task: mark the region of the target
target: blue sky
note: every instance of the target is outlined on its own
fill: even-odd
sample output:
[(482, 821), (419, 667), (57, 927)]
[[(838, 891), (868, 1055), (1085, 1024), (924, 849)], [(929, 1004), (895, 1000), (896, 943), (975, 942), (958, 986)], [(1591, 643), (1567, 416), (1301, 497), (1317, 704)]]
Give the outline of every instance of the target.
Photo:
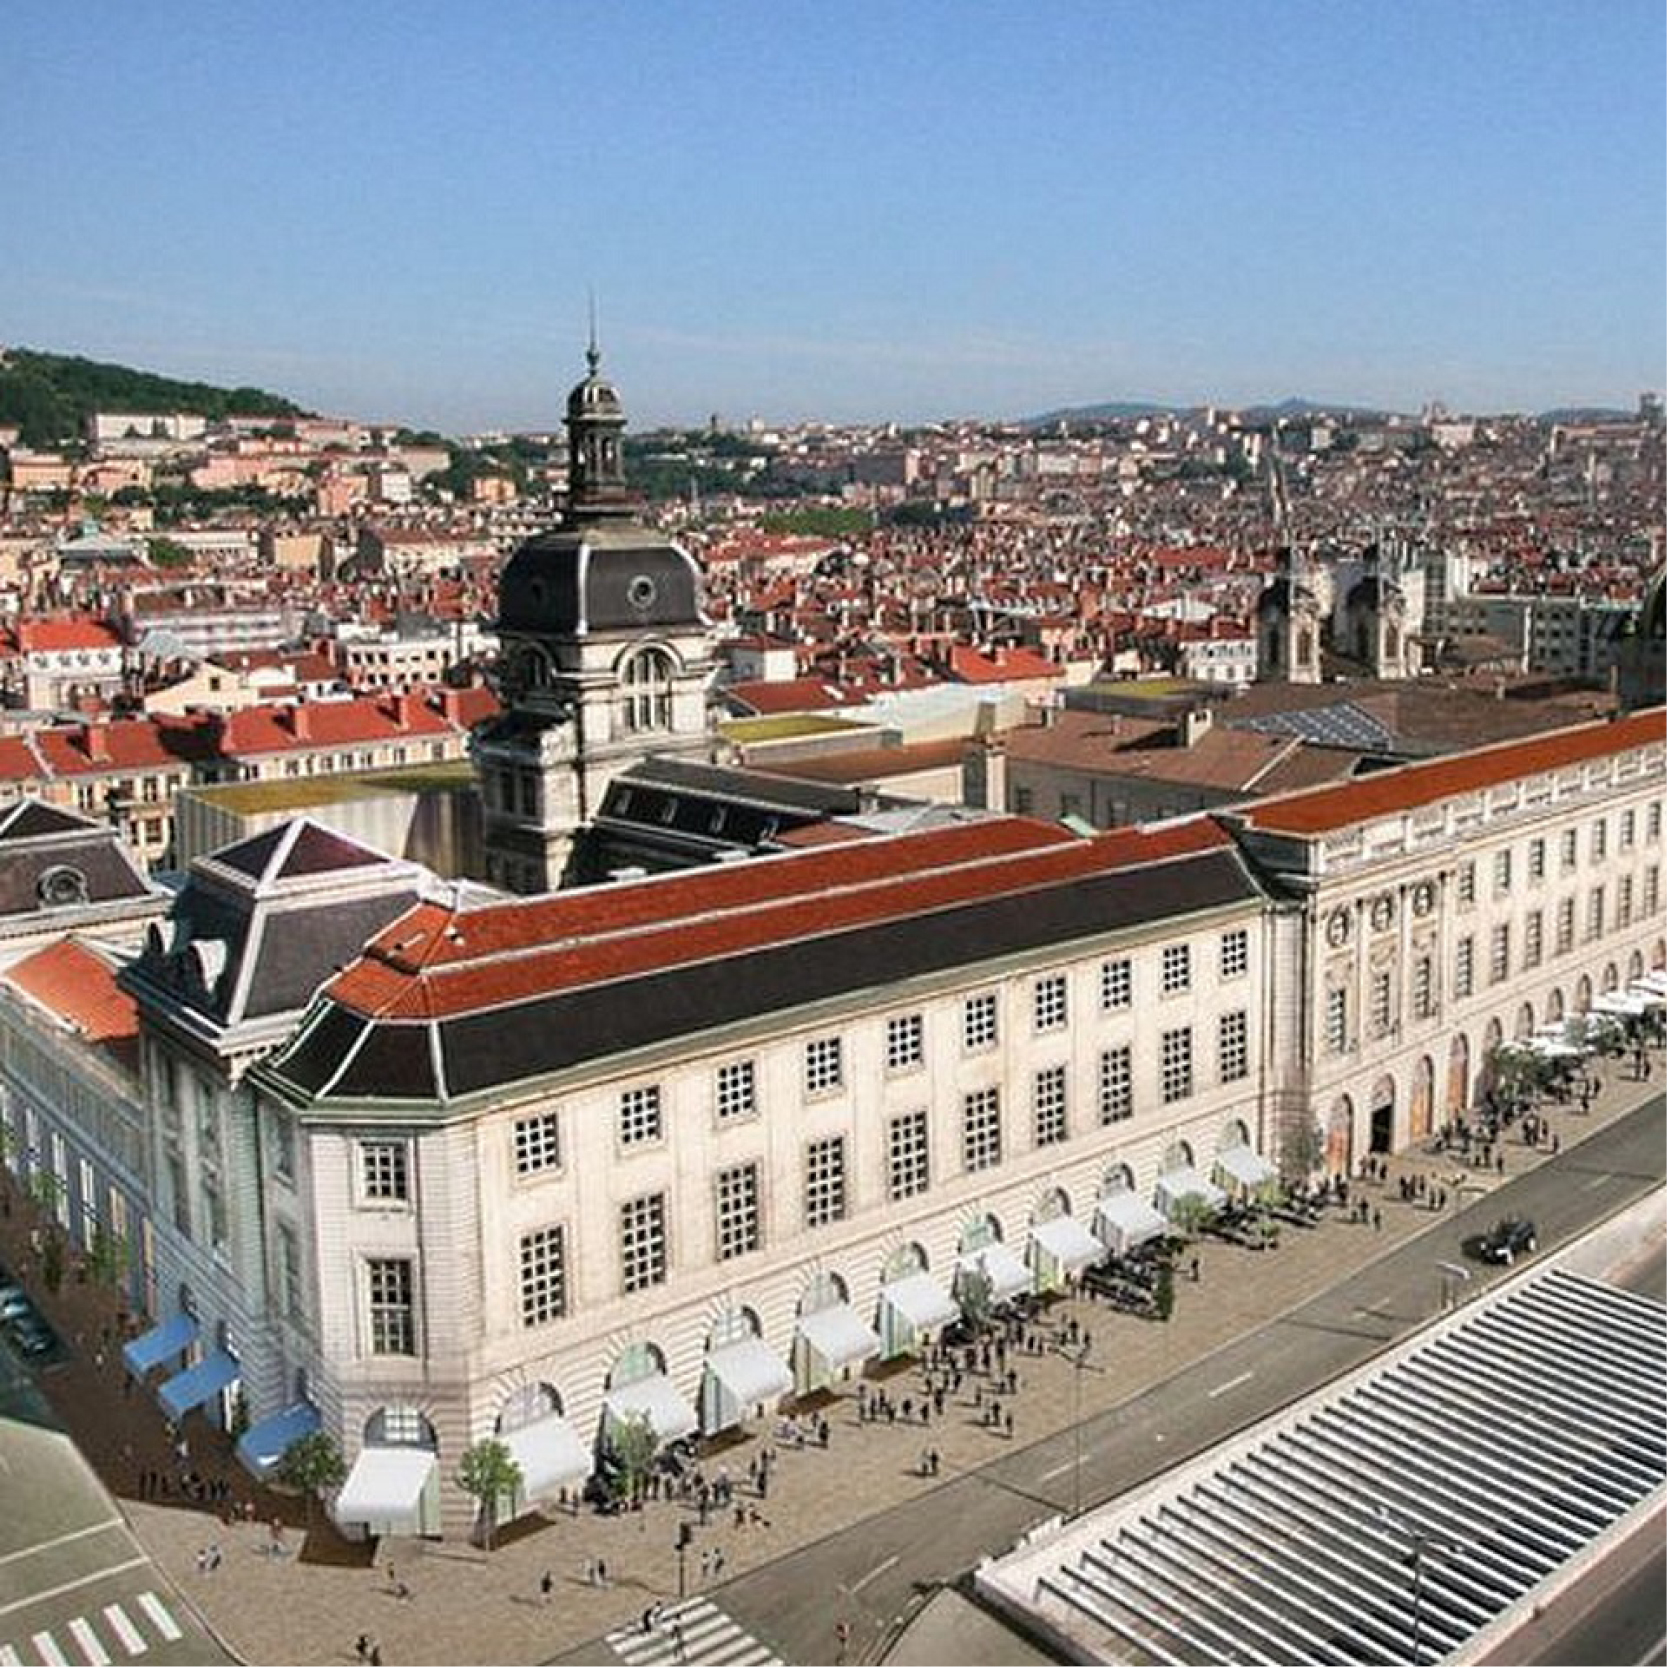
[(1667, 26), (1660, 0), (1037, 0), (634, 0), (184, 5), (152, 0), (11, 0), (0, 143), (10, 162), (0, 265), (0, 341), (277, 390), (328, 412), (462, 430), (553, 426), (581, 368), (590, 291), (597, 295), (604, 357), (638, 429), (659, 422), (1017, 417), (1067, 404), (1133, 398), (1234, 403), (1291, 395), (1479, 411), (1632, 400), (1667, 380)]

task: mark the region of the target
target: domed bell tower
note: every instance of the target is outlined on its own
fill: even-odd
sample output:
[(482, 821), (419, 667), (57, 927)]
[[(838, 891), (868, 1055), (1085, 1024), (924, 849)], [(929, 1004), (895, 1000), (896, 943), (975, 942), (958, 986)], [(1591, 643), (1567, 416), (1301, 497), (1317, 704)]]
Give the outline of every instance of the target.
[(594, 337), (587, 351), (587, 374), (568, 396), (569, 503), (563, 524), (520, 545), (502, 571), (499, 598), (501, 716), (476, 730), (471, 743), (482, 803), (485, 881), (509, 890), (532, 894), (557, 889), (568, 872), (576, 838), (599, 810), (613, 776), (652, 755), (708, 760), (713, 752), (706, 694), (713, 670), (710, 623), (700, 608), (700, 569), (687, 551), (637, 519), (622, 459), (625, 412), (614, 387), (602, 376)]

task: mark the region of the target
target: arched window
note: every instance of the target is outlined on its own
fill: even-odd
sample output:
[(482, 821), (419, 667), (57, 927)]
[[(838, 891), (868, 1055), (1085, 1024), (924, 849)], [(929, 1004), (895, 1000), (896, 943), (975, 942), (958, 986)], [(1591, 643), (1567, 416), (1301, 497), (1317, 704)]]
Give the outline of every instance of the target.
[(672, 722), (672, 694), (673, 666), (669, 655), (659, 649), (645, 649), (632, 657), (625, 665), (623, 675), (625, 728), (634, 733), (670, 730)]

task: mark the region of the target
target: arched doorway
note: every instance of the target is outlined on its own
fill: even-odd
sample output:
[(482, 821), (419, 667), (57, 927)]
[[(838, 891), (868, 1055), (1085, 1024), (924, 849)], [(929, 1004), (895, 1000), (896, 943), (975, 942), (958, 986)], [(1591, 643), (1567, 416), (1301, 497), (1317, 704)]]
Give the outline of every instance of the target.
[(1565, 1017), (1565, 998), (1560, 986), (1553, 989), (1547, 999), (1546, 1010), (1546, 1020), (1548, 1024), (1560, 1023)]
[(1353, 1166), (1354, 1108), (1350, 1096), (1344, 1095), (1339, 1098), (1332, 1108), (1327, 1122), (1325, 1136), (1325, 1162), (1328, 1173), (1334, 1176), (1349, 1177)]
[(1535, 1015), (1532, 1003), (1525, 1003), (1518, 1010), (1515, 1025), (1514, 1036), (1516, 1040), (1523, 1041), (1532, 1035), (1535, 1027)]
[(1499, 1047), (1503, 1040), (1503, 1027), (1500, 1021), (1496, 1018), (1489, 1021), (1484, 1033), (1482, 1057), (1477, 1073), (1477, 1090), (1484, 1100), (1492, 1093), (1497, 1081)]
[(853, 1369), (879, 1352), (881, 1339), (850, 1304), (848, 1287), (841, 1275), (826, 1269), (809, 1279), (799, 1303), (793, 1362), (797, 1390), (802, 1396), (830, 1386), (835, 1382), (849, 1377)]
[(553, 1385), (538, 1380), (521, 1386), (506, 1396), (495, 1421), (495, 1435), (507, 1447), (521, 1472), (521, 1483), (514, 1501), (502, 1501), (490, 1520), (500, 1522), (529, 1511), (541, 1502), (565, 1497), (569, 1488), (581, 1488), (595, 1465), (590, 1448), (562, 1417), (562, 1399)]
[(749, 1308), (737, 1306), (720, 1313), (709, 1332), (701, 1390), (701, 1432), (709, 1436), (740, 1425), (749, 1417), (766, 1413), (793, 1388), (793, 1376), (786, 1364), (764, 1341), (758, 1315)]
[(1462, 1117), (1469, 1102), (1469, 1049), (1467, 1037), (1461, 1033), (1454, 1036), (1449, 1050), (1446, 1113), (1448, 1121), (1455, 1121)]
[(1642, 977), (1644, 972), (1644, 958), (1641, 950), (1635, 949), (1631, 954), (1628, 961), (1628, 980), (1629, 984), (1636, 981)]
[(941, 1283), (930, 1272), (925, 1250), (917, 1243), (905, 1243), (890, 1252), (883, 1265), (878, 1307), (882, 1357), (889, 1359), (902, 1354), (914, 1353), (942, 1327), (960, 1318), (960, 1309)]
[(1376, 1154), (1387, 1154), (1395, 1151), (1395, 1128), (1396, 1086), (1392, 1075), (1385, 1074), (1374, 1084), (1369, 1105), (1369, 1152)]
[(388, 1403), (377, 1409), (363, 1426), (361, 1448), (336, 1497), (332, 1511), (339, 1526), (361, 1530), (368, 1538), (396, 1535), (437, 1535), (440, 1530), (438, 1439), (434, 1426), (421, 1408), (411, 1403)]
[(1435, 1088), (1435, 1069), (1433, 1060), (1427, 1055), (1419, 1059), (1414, 1075), (1410, 1111), (1409, 1138), (1415, 1142), (1427, 1139), (1432, 1129)]
[(1613, 993), (1619, 987), (1619, 969), (1615, 962), (1610, 962), (1605, 966), (1602, 976), (1602, 989), (1605, 994)]
[(1582, 974), (1577, 983), (1574, 1001), (1576, 1015), (1584, 1016), (1590, 1011), (1592, 999), (1592, 983), (1589, 975)]

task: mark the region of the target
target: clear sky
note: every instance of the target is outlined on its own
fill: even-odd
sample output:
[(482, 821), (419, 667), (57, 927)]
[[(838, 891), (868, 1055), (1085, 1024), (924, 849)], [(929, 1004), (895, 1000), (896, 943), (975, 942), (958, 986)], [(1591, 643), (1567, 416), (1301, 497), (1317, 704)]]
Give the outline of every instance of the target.
[(1069, 404), (1137, 398), (1232, 403), (1292, 396), (1479, 411), (1633, 401), (1667, 380), (1667, 11), (1659, 0), (597, 0), (299, 0), (187, 6), (182, 0), (11, 0), (0, 15), (0, 152), (8, 161), (0, 227), (0, 341), (231, 384), (256, 383), (329, 413), (463, 431), (554, 426), (581, 364), (593, 289), (605, 361), (637, 429), (663, 422), (1018, 417)]

